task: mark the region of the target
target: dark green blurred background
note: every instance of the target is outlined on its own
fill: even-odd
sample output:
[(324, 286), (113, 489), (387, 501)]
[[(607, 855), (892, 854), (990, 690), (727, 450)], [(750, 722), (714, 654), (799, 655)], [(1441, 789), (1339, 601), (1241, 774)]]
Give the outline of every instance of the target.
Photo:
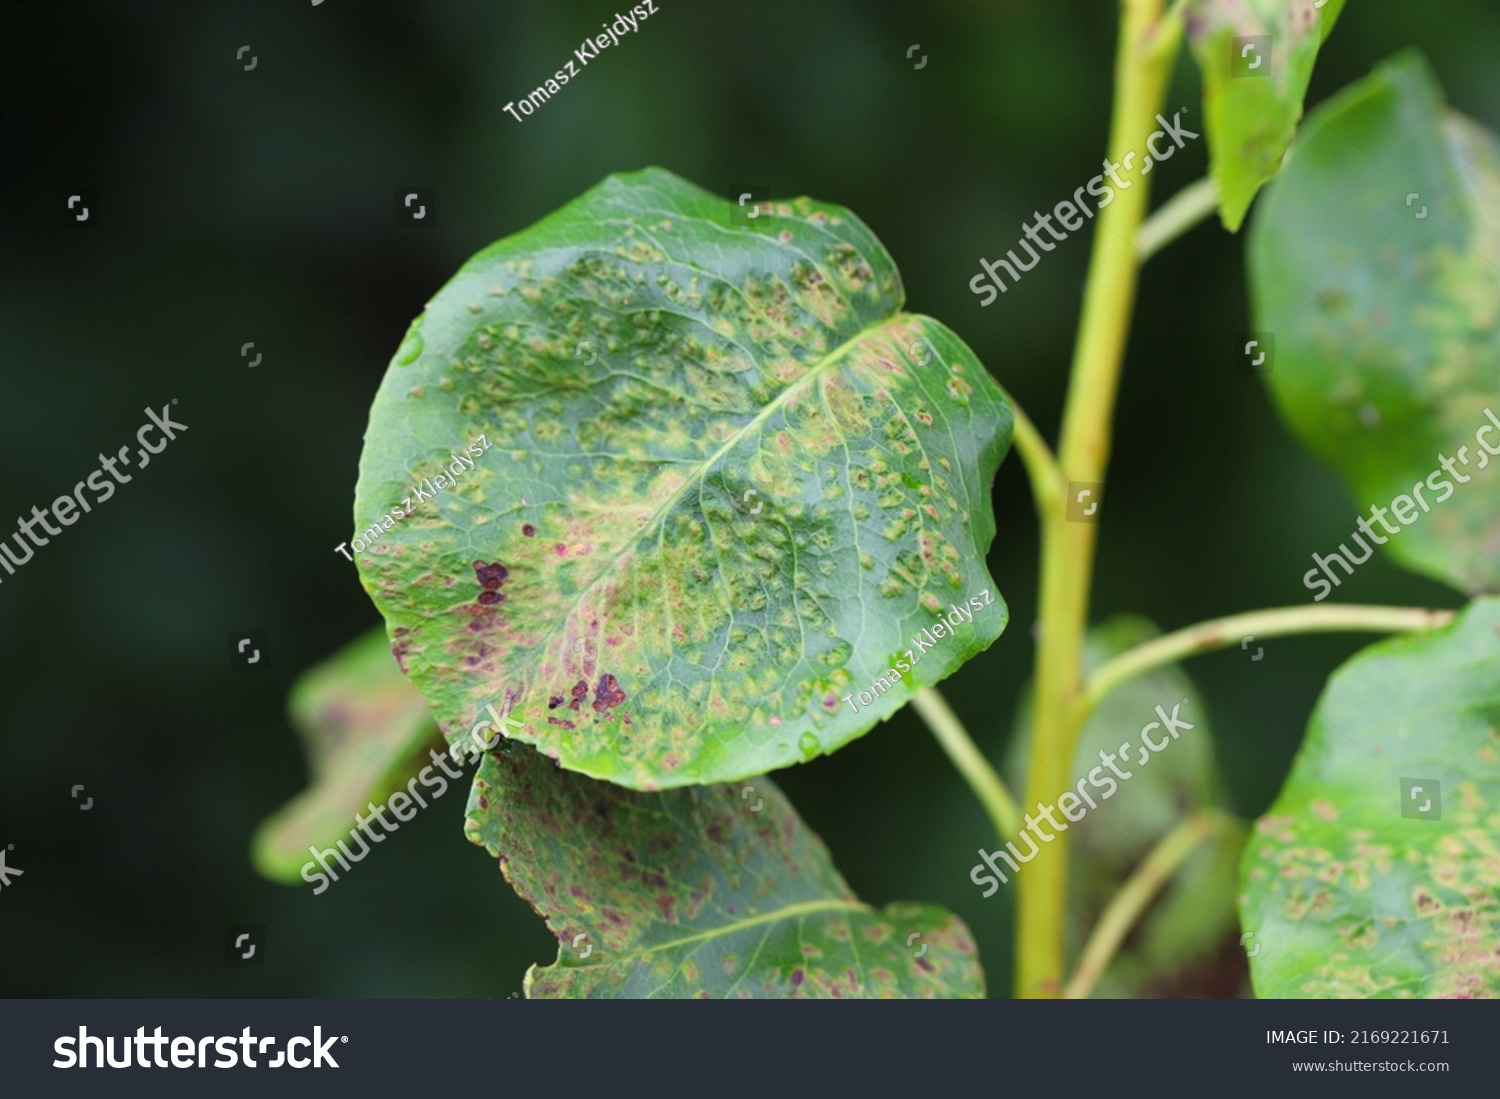
[[(1011, 246), (1034, 209), (1048, 209), (1098, 172), (1108, 116), (1116, 5), (1092, 2), (657, 2), (658, 12), (522, 124), (501, 110), (563, 64), (581, 40), (630, 1), (516, 4), (473, 0), (209, 0), (175, 3), (5, 0), (0, 235), (0, 526), (66, 492), (172, 397), (188, 433), (0, 587), (0, 844), (25, 876), (0, 892), (0, 994), (34, 996), (509, 996), (529, 964), (554, 958), (552, 938), (462, 831), (463, 794), (438, 801), (321, 897), (259, 880), (246, 855), (253, 828), (305, 785), (303, 757), (284, 714), (289, 683), (379, 619), (342, 555), (368, 405), (409, 320), (468, 256), (554, 209), (613, 171), (659, 164), (722, 194), (742, 182), (849, 205), (876, 231), (902, 268), (912, 310), (935, 315), (959, 332), (1050, 438), (1054, 437), (1090, 244), (1072, 239), (987, 310), (967, 288), (980, 257)], [(1355, 505), (1284, 433), (1257, 378), (1231, 373), (1231, 341), (1247, 327), (1241, 243), (1212, 223), (1148, 265), (1123, 387), (1096, 589), (1096, 617), (1137, 610), (1169, 629), (1234, 610), (1304, 602), (1308, 555), (1348, 534)], [(993, 995), (1010, 986), (1010, 916), (1003, 894), (985, 902), (967, 878), (978, 846), (994, 843), (982, 813), (921, 725), (906, 713), (836, 755), (777, 775), (858, 893), (873, 904), (911, 897), (950, 905), (975, 929)], [(1325, 677), (1364, 637), (1270, 641), (1260, 662), (1235, 649), (1191, 663), (1237, 807), (1253, 817), (1273, 799)], [(1354, 2), (1321, 56), (1309, 100), (1315, 104), (1405, 45), (1424, 49), (1458, 108), (1500, 129), (1500, 9), (1490, 0), (1422, 4)], [(999, 531), (990, 566), (1014, 610), (1011, 630), (943, 689), (997, 762), (1031, 658), (1036, 528), (1020, 466), (1009, 458), (994, 488)], [(1343, 600), (1457, 606), (1457, 596), (1377, 560), (1339, 589)], [(228, 631), (268, 629), (271, 666), (259, 674), (229, 674)], [(264, 966), (225, 968), (227, 929), (269, 924)], [(1153, 174), (1158, 201), (1204, 173), (1199, 141)], [(397, 224), (397, 186), (435, 187), (435, 228)], [(1167, 103), (1201, 120), (1198, 77), (1185, 56)], [(90, 223), (64, 227), (59, 191), (94, 188)], [(264, 359), (250, 370), (238, 350), (252, 340)]]

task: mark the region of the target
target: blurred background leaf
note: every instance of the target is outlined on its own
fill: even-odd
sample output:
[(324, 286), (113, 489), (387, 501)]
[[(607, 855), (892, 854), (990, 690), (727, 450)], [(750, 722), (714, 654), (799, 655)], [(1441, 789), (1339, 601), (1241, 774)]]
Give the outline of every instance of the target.
[(290, 716), (308, 756), (311, 781), (308, 788), (259, 827), (251, 851), (257, 869), (269, 878), (295, 884), (303, 880), (300, 869), (311, 857), (308, 847), (328, 848), (352, 832), (355, 814), (364, 814), (370, 802), (383, 803), (386, 794), (405, 785), (430, 759), (424, 747), (439, 743), (434, 722), (420, 693), (401, 675), (382, 628), (376, 628), (303, 675), (293, 687), (289, 703)]
[[(1338, 470), (1374, 534), (1355, 543), (1352, 519), (1338, 540), (1341, 555), (1368, 556), (1378, 538), (1389, 542), (1376, 551), (1405, 566), (1470, 593), (1500, 588), (1500, 515), (1495, 506), (1500, 466), (1481, 445), (1486, 440), (1500, 454), (1500, 161), (1492, 134), (1446, 108), (1436, 79), (1420, 55), (1407, 52), (1342, 92), (1308, 119), (1284, 174), (1270, 186), (1252, 234), (1249, 267), (1258, 329), (1274, 334), (1275, 360), (1266, 381), (1285, 419), (1306, 446)], [(1334, 562), (1327, 570), (1342, 589), (1347, 572)], [(1391, 518), (1375, 521), (1369, 508), (1390, 508)]]

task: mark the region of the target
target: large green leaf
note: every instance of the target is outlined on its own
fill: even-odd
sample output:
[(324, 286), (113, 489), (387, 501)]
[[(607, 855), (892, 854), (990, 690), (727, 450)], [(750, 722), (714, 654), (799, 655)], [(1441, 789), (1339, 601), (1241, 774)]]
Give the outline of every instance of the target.
[[(1194, 811), (1226, 807), (1204, 697), (1178, 665), (1165, 665), (1130, 680), (1111, 692), (1090, 716), (1079, 739), (1072, 773), (1052, 783), (1058, 794), (1077, 787), (1093, 769), (1117, 788), (1069, 830), (1073, 841), (1069, 870), (1067, 941), (1071, 953), (1079, 952), (1107, 904), (1157, 842)], [(1223, 828), (1193, 854), (1173, 876), (1094, 987), (1099, 998), (1237, 994), (1246, 979), (1244, 962), (1231, 949), (1238, 933), (1235, 910), (1236, 868), (1243, 838), (1237, 829)], [(1086, 671), (1159, 635), (1157, 627), (1144, 617), (1122, 614), (1089, 631), (1083, 654)], [(1024, 789), (1031, 730), (1028, 698), (1022, 704), (1006, 767), (1016, 789)], [(1157, 707), (1191, 724), (1158, 753), (1141, 744), (1141, 729), (1158, 718)], [(1101, 752), (1120, 754), (1121, 744), (1130, 743), (1128, 758), (1117, 758), (1116, 766), (1131, 777), (1120, 780), (1101, 767)], [(1097, 799), (1104, 795), (1097, 785), (1090, 787)], [(1151, 730), (1153, 741), (1168, 739)]]
[[(899, 312), (904, 296), (894, 263), (869, 230), (847, 210), (804, 199), (739, 207), (658, 169), (611, 177), (549, 217), (473, 257), (413, 324), (374, 402), (355, 504), (359, 523), (386, 516), (356, 560), (367, 588), (387, 619), (396, 652), (452, 741), (509, 701), (518, 736), (574, 770), (645, 790), (740, 778), (836, 750), (992, 643), (1008, 617), (983, 561), (995, 530), (989, 499), (991, 479), (1010, 441), (1013, 413), (1005, 397), (960, 339), (936, 321)], [(976, 607), (901, 674), (898, 663), (918, 632), (972, 599)], [(408, 487), (451, 464), (456, 483), (419, 502)]]
[[(1500, 444), (1500, 359), (1500, 173), (1491, 136), (1444, 108), (1441, 91), (1419, 56), (1407, 54), (1344, 91), (1310, 118), (1283, 175), (1269, 189), (1250, 242), (1250, 269), (1257, 328), (1274, 336), (1275, 358), (1268, 382), (1286, 420), (1307, 446), (1339, 469), (1361, 509), (1394, 508), (1383, 529), (1374, 512), (1366, 519), (1395, 561), (1471, 593), (1500, 586), (1500, 513), (1495, 508), (1497, 473), (1481, 443)], [(1334, 562), (1330, 569), (1343, 583), (1347, 573)], [(1345, 548), (1358, 556), (1361, 546), (1346, 540)]]
[(562, 770), (528, 747), (517, 745), (484, 758), (471, 794), (467, 824), (469, 837), (498, 857), (507, 878), (560, 939), (558, 963), (527, 973), (528, 997), (804, 998), (981, 997), (985, 989), (974, 943), (961, 919), (934, 905), (893, 904), (879, 912), (859, 902), (833, 866), (827, 850), (769, 780), (651, 793), (634, 792)]
[(1256, 991), (1263, 997), (1500, 997), (1500, 599), (1479, 599), (1443, 630), (1384, 641), (1360, 653), (1333, 675), (1310, 722), (1306, 739), (1278, 800), (1258, 823), (1243, 862), (1242, 924), (1261, 947), (1250, 960)]
[(291, 718), (306, 747), (313, 779), (309, 787), (260, 826), (252, 843), (252, 860), (262, 874), (278, 881), (297, 882), (309, 856), (308, 845), (326, 848), (349, 834), (356, 814), (404, 784), (426, 758), (421, 749), (436, 736), (436, 728), (421, 694), (404, 678), (393, 658), (383, 630), (375, 629), (303, 675), (292, 688), (289, 704)]
[[(1278, 170), (1295, 133), (1317, 54), (1343, 7), (1345, 0), (1329, 0), (1320, 7), (1317, 0), (1191, 0), (1186, 14), (1190, 46), (1202, 72), (1211, 175), (1218, 184), (1222, 222), (1231, 231), (1238, 231), (1257, 192)], [(1245, 42), (1247, 38), (1269, 39), (1269, 51), (1265, 41)]]

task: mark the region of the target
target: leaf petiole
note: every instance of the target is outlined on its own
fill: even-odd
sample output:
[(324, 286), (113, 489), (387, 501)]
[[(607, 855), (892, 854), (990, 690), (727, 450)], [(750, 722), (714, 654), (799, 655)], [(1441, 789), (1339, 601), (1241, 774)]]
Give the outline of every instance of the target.
[(1434, 629), (1452, 622), (1453, 611), (1361, 605), (1314, 605), (1245, 612), (1204, 622), (1154, 639), (1104, 663), (1089, 676), (1075, 706), (1074, 719), (1081, 724), (1110, 691), (1137, 675), (1188, 656), (1257, 638), (1321, 632), (1395, 632)]
[(912, 705), (983, 805), (1002, 842), (1021, 831), (1021, 816), (1013, 797), (999, 775), (984, 757), (942, 695), (934, 687), (922, 687), (912, 699)]

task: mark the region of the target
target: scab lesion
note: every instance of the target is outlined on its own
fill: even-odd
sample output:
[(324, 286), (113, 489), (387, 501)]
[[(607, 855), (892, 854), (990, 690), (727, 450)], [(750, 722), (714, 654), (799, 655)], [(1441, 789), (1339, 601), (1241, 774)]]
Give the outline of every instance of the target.
[(477, 581), (482, 589), (478, 597), (478, 602), (483, 605), (492, 605), (503, 601), (506, 597), (500, 589), (509, 575), (509, 570), (499, 562), (488, 564), (477, 559), (473, 564)]
[(596, 712), (602, 712), (615, 707), (625, 702), (627, 698), (616, 677), (606, 672), (601, 677), (595, 689), (595, 698), (592, 704), (593, 708)]

